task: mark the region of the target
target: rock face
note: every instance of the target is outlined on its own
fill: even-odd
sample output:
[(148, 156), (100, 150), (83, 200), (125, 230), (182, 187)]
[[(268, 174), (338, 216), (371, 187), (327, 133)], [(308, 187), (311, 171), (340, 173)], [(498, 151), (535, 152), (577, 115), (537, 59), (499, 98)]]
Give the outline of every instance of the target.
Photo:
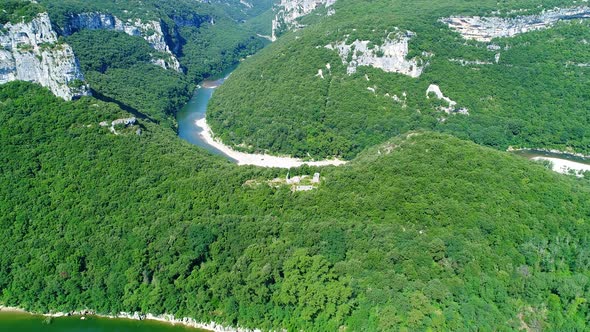
[(337, 50), (344, 64), (347, 64), (347, 72), (349, 75), (355, 73), (358, 66), (370, 66), (381, 69), (387, 72), (393, 72), (402, 74), (416, 78), (420, 76), (426, 64), (420, 59), (406, 59), (408, 52), (408, 43), (414, 34), (409, 31), (403, 32), (391, 33), (385, 40), (383, 45), (370, 45), (370, 41), (362, 41), (356, 40), (348, 45), (346, 41), (327, 45), (325, 47), (332, 50)]
[[(119, 125), (123, 125), (126, 127), (132, 126), (137, 124), (137, 120), (134, 116), (130, 118), (125, 118), (117, 119), (111, 122), (109, 129), (113, 134), (118, 135), (120, 134), (116, 131), (115, 126)], [(110, 125), (109, 124), (107, 121), (103, 121), (98, 124), (102, 127), (106, 127)], [(136, 132), (137, 135), (141, 135), (141, 130), (139, 127)]]
[(478, 16), (470, 17), (462, 17), (458, 16), (440, 19), (442, 22), (447, 24), (452, 29), (458, 32), (466, 39), (470, 39), (485, 42), (490, 42), (493, 38), (504, 37), (511, 37), (523, 33), (548, 28), (562, 20), (585, 19), (590, 18), (590, 7), (578, 7), (545, 11), (538, 15), (520, 16), (513, 18), (489, 17), (482, 17)]
[[(329, 7), (333, 5), (337, 0), (281, 0), (281, 2), (274, 7), (275, 16), (272, 22), (272, 33), (271, 40), (275, 41), (278, 33), (285, 30), (289, 30), (297, 26), (296, 21), (298, 18), (308, 14), (317, 8), (322, 6)], [(330, 11), (330, 15), (335, 12)]]
[(153, 63), (168, 69), (180, 71), (180, 63), (171, 50), (166, 41), (166, 37), (160, 21), (151, 21), (143, 22), (141, 19), (131, 20), (124, 22), (115, 16), (110, 14), (98, 13), (82, 13), (71, 15), (67, 23), (62, 29), (62, 33), (67, 36), (82, 30), (112, 30), (124, 32), (129, 35), (141, 37), (148, 41), (155, 50), (168, 54), (167, 59), (154, 59)]
[(457, 108), (457, 103), (444, 95), (441, 90), (439, 86), (434, 84), (430, 84), (426, 92), (427, 98), (430, 98), (430, 94), (434, 94), (437, 98), (446, 102), (449, 106), (442, 106), (438, 109), (448, 114), (458, 114), (469, 115), (469, 110), (465, 108)]
[(49, 16), (45, 13), (41, 13), (29, 23), (8, 23), (4, 26), (0, 25), (0, 75), (0, 84), (16, 80), (35, 82), (49, 88), (55, 95), (67, 100), (90, 94), (84, 82), (84, 77), (80, 69), (79, 64), (71, 47), (67, 44), (58, 42), (57, 33), (53, 30)]

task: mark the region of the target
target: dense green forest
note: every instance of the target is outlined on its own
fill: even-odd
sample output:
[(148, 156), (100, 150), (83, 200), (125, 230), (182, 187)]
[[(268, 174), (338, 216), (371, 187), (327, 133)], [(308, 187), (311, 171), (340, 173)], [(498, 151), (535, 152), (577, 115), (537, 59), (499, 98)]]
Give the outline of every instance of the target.
[[(322, 331), (342, 329), (353, 331), (392, 330), (492, 330), (543, 329), (559, 331), (585, 329), (590, 316), (588, 311), (590, 258), (589, 239), (590, 190), (586, 181), (560, 176), (527, 160), (442, 134), (417, 131), (365, 150), (346, 167), (321, 169), (322, 182), (317, 191), (294, 193), (287, 187), (245, 186), (247, 180), (263, 181), (286, 175), (287, 170), (239, 167), (178, 139), (172, 131), (142, 119), (143, 134), (114, 135), (97, 123), (126, 115), (117, 105), (88, 98), (66, 103), (33, 84), (11, 83), (0, 87), (0, 217), (0, 302), (42, 312), (91, 308), (103, 313), (126, 311), (165, 313), (263, 329)], [(317, 169), (306, 167), (291, 170), (291, 174), (311, 174)]]
[[(236, 22), (244, 21), (262, 14), (271, 7), (271, 0), (247, 0), (248, 6), (238, 0), (216, 0), (199, 2), (191, 0), (162, 1), (154, 0), (108, 0), (91, 1), (77, 0), (40, 0), (39, 3), (45, 6), (49, 11), (52, 17), (61, 25), (65, 24), (68, 15), (87, 12), (106, 12), (111, 13), (123, 19), (134, 19), (155, 20), (162, 19), (169, 22), (175, 17), (195, 17), (211, 15), (217, 18), (227, 17)], [(6, 1), (18, 1), (16, 0), (2, 0)]]
[(251, 6), (246, 6), (235, 0), (224, 0), (208, 2), (197, 2), (190, 0), (182, 0), (173, 2), (152, 0), (146, 1), (95, 1), (91, 2), (78, 0), (42, 0), (41, 2), (47, 9), (54, 23), (61, 29), (67, 26), (69, 18), (74, 14), (93, 12), (113, 14), (123, 20), (151, 20), (160, 22), (164, 29), (165, 38), (180, 61), (190, 80), (197, 82), (205, 77), (219, 74), (231, 64), (235, 64), (243, 57), (264, 46), (264, 39), (256, 36), (258, 27), (249, 21), (256, 19), (267, 11), (271, 5), (269, 0), (250, 0)]
[[(182, 71), (163, 69), (152, 62), (171, 55), (157, 51), (143, 38), (114, 31), (78, 31), (60, 38), (72, 46), (94, 95), (67, 103), (36, 84), (16, 82), (0, 85), (0, 293), (0, 303), (40, 313), (89, 309), (105, 314), (122, 312), (165, 313), (225, 324), (272, 331), (502, 331), (517, 330), (586, 331), (590, 320), (590, 180), (554, 174), (543, 164), (499, 151), (511, 145), (588, 151), (588, 71), (590, 30), (587, 21), (563, 22), (550, 29), (493, 41), (492, 50), (485, 43), (466, 41), (437, 20), (451, 15), (511, 15), (573, 4), (567, 0), (533, 1), (414, 1), (411, 6), (400, 0), (338, 0), (330, 17), (325, 7), (299, 21), (308, 27), (284, 34), (278, 41), (249, 58), (267, 43), (255, 34), (270, 34), (271, 0), (250, 1), (251, 7), (238, 0), (121, 1), (39, 0), (37, 5), (27, 1), (1, 0), (0, 23), (31, 18), (47, 9), (59, 32), (72, 14), (97, 11), (127, 19), (160, 20)], [(239, 166), (179, 139), (173, 129), (175, 111), (183, 105), (199, 80), (219, 74), (248, 57), (214, 95), (208, 121), (226, 144), (244, 144), (252, 150), (315, 157), (339, 156), (351, 160), (346, 166), (319, 168), (306, 166), (288, 170)], [(418, 79), (362, 66), (351, 76), (337, 53), (323, 46), (350, 38), (381, 44), (394, 27), (415, 32), (408, 57), (423, 57), (430, 63)], [(321, 172), (321, 183), (311, 192), (294, 192), (288, 185), (268, 185), (271, 179)], [(425, 97), (429, 84), (437, 84), (447, 96), (469, 109), (469, 115), (440, 113), (441, 101)], [(98, 123), (136, 116), (138, 123), (116, 126), (118, 136)], [(461, 65), (456, 59), (494, 62), (497, 50), (502, 54), (496, 65)], [(315, 76), (322, 67), (325, 79)]]
[[(565, 7), (576, 5), (571, 1), (540, 2), (536, 1), (418, 1), (408, 5), (403, 1), (379, 0), (374, 1), (344, 0), (334, 3), (335, 14), (330, 16), (313, 14), (299, 20), (308, 27), (284, 35), (278, 41), (244, 63), (218, 91), (211, 102), (208, 119), (215, 132), (224, 142), (241, 149), (316, 158), (338, 156), (350, 159), (367, 147), (383, 142), (393, 136), (418, 128), (444, 132), (488, 146), (504, 150), (510, 145), (520, 147), (569, 149), (586, 154), (590, 153), (590, 141), (587, 132), (590, 95), (588, 91), (590, 54), (587, 43), (590, 38), (589, 21), (575, 20), (560, 23), (550, 29), (527, 33), (511, 38), (500, 38), (487, 43), (466, 40), (438, 20), (444, 17), (459, 15), (513, 15), (510, 10), (523, 9), (519, 14), (534, 13), (557, 6)], [(397, 28), (416, 33), (410, 41), (408, 58), (420, 57), (428, 63), (419, 79), (367, 66), (359, 66), (355, 74), (349, 75), (338, 53), (324, 46), (342, 41), (369, 40), (374, 45), (383, 45), (386, 36)], [(469, 115), (456, 114), (448, 115), (436, 109), (442, 103), (435, 98), (425, 98), (429, 84), (438, 84), (445, 95), (469, 110)], [(490, 64), (462, 64), (460, 60), (486, 62)], [(318, 69), (323, 69), (324, 79), (317, 76)]]

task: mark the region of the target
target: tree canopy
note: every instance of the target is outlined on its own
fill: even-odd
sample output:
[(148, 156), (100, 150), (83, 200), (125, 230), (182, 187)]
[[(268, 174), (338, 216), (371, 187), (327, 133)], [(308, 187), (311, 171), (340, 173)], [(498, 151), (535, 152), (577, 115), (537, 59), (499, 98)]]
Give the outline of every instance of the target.
[[(178, 139), (171, 130), (142, 119), (143, 135), (131, 132), (117, 136), (97, 124), (127, 115), (117, 105), (86, 98), (69, 103), (53, 97), (48, 91), (30, 84), (12, 83), (0, 87), (0, 139), (3, 143), (0, 167), (0, 252), (0, 302), (36, 311), (94, 309), (104, 313), (134, 311), (172, 314), (267, 330), (279, 329), (321, 331), (344, 327), (354, 331), (404, 329), (468, 330), (475, 325), (482, 329), (519, 329), (525, 324), (551, 330), (583, 330), (587, 324), (589, 287), (588, 221), (590, 194), (586, 180), (561, 176), (522, 158), (480, 146), (443, 134), (417, 131), (366, 150), (347, 166), (323, 168), (321, 184), (316, 191), (292, 193), (287, 186), (244, 186), (248, 180), (264, 181), (286, 175), (286, 170), (237, 166)], [(291, 169), (291, 174), (315, 172), (314, 168)]]

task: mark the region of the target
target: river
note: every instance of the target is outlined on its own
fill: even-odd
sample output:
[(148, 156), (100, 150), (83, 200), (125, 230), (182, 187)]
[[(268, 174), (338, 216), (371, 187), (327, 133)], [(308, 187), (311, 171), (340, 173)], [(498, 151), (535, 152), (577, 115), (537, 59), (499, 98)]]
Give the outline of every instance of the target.
[(201, 147), (215, 154), (221, 155), (234, 162), (238, 162), (237, 161), (207, 142), (203, 137), (203, 129), (197, 126), (196, 122), (205, 118), (208, 103), (214, 92), (216, 87), (222, 84), (229, 75), (228, 73), (224, 78), (213, 80), (203, 81), (195, 92), (193, 96), (187, 104), (177, 113), (176, 117), (178, 125), (178, 136), (188, 142)]
[(312, 160), (304, 160), (287, 156), (279, 156), (257, 153), (248, 153), (237, 151), (214, 138), (214, 135), (206, 121), (206, 115), (207, 105), (215, 90), (219, 86), (231, 75), (227, 74), (224, 78), (216, 80), (203, 81), (187, 105), (177, 113), (178, 133), (179, 137), (193, 144), (204, 148), (211, 152), (222, 156), (239, 165), (252, 165), (262, 167), (269, 167), (286, 168), (299, 167), (305, 164), (312, 166), (338, 166), (346, 164), (345, 160), (333, 159), (316, 161)]
[(54, 318), (49, 319), (43, 316), (11, 312), (0, 312), (0, 331), (39, 332), (37, 331), (50, 332), (153, 332), (205, 332), (205, 330), (196, 329), (179, 325), (174, 326), (170, 324), (153, 321), (142, 321), (123, 319), (112, 319), (87, 316), (83, 320), (78, 316)]

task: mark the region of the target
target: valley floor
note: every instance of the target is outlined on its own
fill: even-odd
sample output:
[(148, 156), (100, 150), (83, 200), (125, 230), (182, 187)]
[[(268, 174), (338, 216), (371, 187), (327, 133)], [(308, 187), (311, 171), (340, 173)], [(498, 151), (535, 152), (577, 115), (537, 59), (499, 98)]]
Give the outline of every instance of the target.
[(304, 161), (298, 158), (274, 156), (265, 154), (253, 154), (236, 151), (213, 137), (213, 134), (211, 129), (204, 118), (195, 121), (196, 126), (202, 130), (200, 134), (203, 139), (210, 145), (221, 151), (229, 157), (237, 161), (237, 165), (252, 165), (262, 167), (271, 167), (286, 168), (299, 167), (305, 164), (312, 166), (338, 166), (346, 164), (346, 161), (335, 159), (316, 161)]

